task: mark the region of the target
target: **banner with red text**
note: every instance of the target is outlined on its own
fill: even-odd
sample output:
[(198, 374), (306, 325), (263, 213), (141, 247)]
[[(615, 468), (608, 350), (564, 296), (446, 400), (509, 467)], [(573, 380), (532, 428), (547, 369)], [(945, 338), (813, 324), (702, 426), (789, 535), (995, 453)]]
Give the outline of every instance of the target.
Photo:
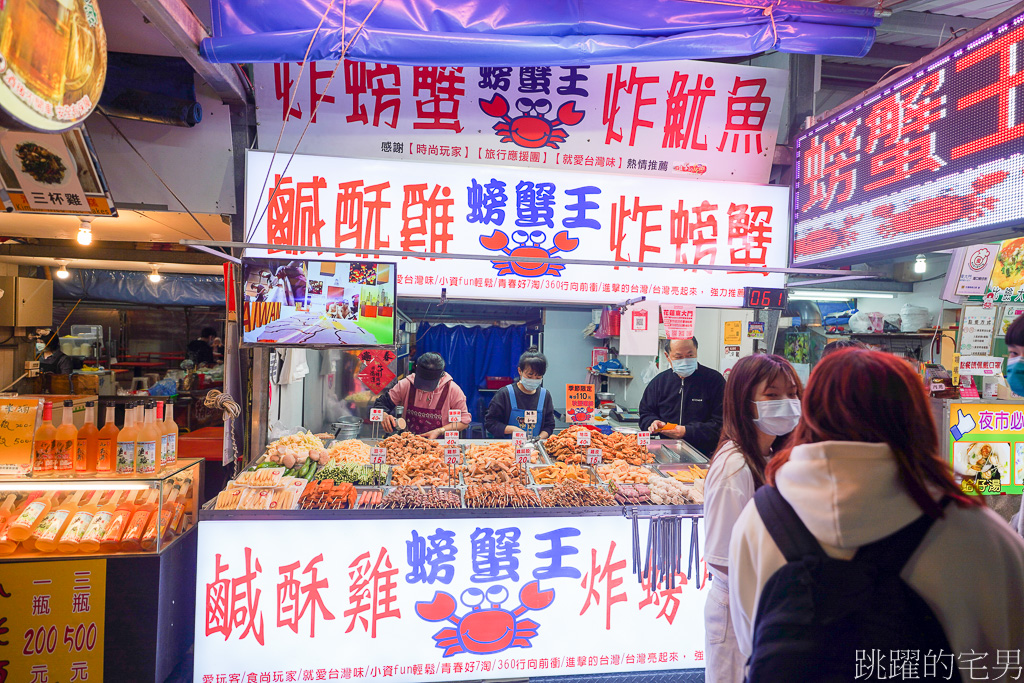
[[(687, 552), (671, 586), (641, 583), (632, 572), (631, 522), (620, 516), (591, 517), (410, 519), (384, 520), (202, 521), (199, 532), (195, 658), (195, 683), (222, 680), (310, 680), (382, 679), (403, 682), (468, 680), (704, 668), (704, 603), (708, 590), (704, 563), (687, 574)], [(683, 520), (683, 546), (692, 531), (690, 520)], [(646, 543), (646, 524), (641, 525), (640, 542)]]
[[(401, 258), (397, 268), (397, 294), (408, 296), (470, 298), (612, 304), (637, 293), (660, 301), (726, 307), (742, 307), (744, 286), (784, 287), (782, 274), (616, 267), (615, 262), (678, 263), (758, 268), (786, 266), (789, 242), (789, 189), (784, 187), (570, 173), (548, 170), (361, 160), (313, 156), (277, 157), (268, 176), (271, 153), (250, 151), (247, 156), (246, 218), (248, 243), (281, 245), (279, 249), (246, 249), (246, 256), (283, 258), (301, 253), (294, 246), (311, 246), (304, 258), (353, 258), (342, 254), (321, 254), (314, 247), (324, 247), (479, 255), (487, 259), (450, 261)], [(516, 257), (594, 260), (608, 265), (542, 264), (520, 261)]]
[(308, 125), (298, 151), (307, 154), (336, 149), (354, 157), (476, 163), (757, 183), (768, 183), (787, 85), (786, 70), (698, 61), (676, 61), (633, 64), (560, 67), (412, 67), (345, 61), (331, 82), (336, 63), (284, 64), (254, 64), (260, 148), (274, 150), (282, 124), (286, 123), (280, 149), (291, 151)]

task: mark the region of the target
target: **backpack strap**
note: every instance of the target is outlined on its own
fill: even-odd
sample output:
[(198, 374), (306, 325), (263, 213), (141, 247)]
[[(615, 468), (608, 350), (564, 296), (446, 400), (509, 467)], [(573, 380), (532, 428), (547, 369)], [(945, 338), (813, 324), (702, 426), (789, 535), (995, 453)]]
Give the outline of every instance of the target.
[[(854, 558), (857, 562), (865, 562), (884, 570), (898, 575), (916, 550), (932, 526), (935, 519), (923, 514), (919, 518), (890, 535), (859, 548)], [(940, 501), (940, 506), (944, 509), (952, 499), (947, 496)]]
[(764, 485), (757, 490), (754, 496), (755, 505), (767, 530), (788, 562), (794, 562), (808, 556), (826, 557), (825, 553), (816, 539), (806, 527), (790, 504), (782, 496), (775, 486)]

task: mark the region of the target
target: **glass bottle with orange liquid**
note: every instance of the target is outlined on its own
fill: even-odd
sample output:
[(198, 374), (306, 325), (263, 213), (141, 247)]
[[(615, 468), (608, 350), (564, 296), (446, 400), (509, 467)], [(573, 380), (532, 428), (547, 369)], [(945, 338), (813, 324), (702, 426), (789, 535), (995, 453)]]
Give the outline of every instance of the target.
[(85, 404), (86, 408), (85, 420), (82, 428), (78, 430), (78, 439), (74, 467), (76, 476), (95, 473), (97, 469), (97, 464), (99, 444), (99, 431), (95, 424), (96, 418), (96, 402), (90, 401)]
[(115, 513), (120, 506), (122, 501), (135, 492), (127, 491), (120, 493), (114, 491), (106, 502), (100, 505), (79, 543), (77, 550), (86, 553), (94, 553), (99, 550), (101, 541), (107, 530)]
[(155, 404), (151, 403), (145, 406), (144, 415), (144, 421), (137, 434), (136, 462), (135, 470), (137, 474), (143, 474), (147, 475), (155, 473), (160, 459), (159, 445), (163, 435), (161, 430), (157, 429), (155, 421)]
[(117, 435), (116, 470), (116, 475), (131, 475), (135, 473), (135, 459), (136, 441), (139, 429), (135, 424), (135, 407), (132, 403), (125, 411), (125, 422), (123, 427)]
[(192, 481), (190, 477), (185, 479), (181, 487), (181, 494), (175, 504), (175, 509), (168, 528), (171, 533), (175, 535), (180, 535), (184, 522), (188, 517), (188, 506), (190, 502), (189, 497)]
[(175, 484), (159, 511), (151, 516), (141, 540), (142, 549), (151, 551), (156, 549), (158, 535), (166, 541), (170, 535), (170, 524), (178, 504), (175, 502), (180, 490), (180, 484)]
[(112, 473), (115, 469), (117, 449), (117, 439), (119, 430), (115, 422), (115, 408), (114, 404), (107, 404), (104, 427), (98, 431), (98, 447), (96, 461), (96, 469), (98, 473)]
[(146, 497), (143, 503), (137, 507), (133, 513), (122, 537), (119, 549), (123, 552), (138, 552), (141, 548), (141, 541), (148, 523), (156, 510), (159, 493), (159, 489), (153, 489)]
[(17, 498), (17, 494), (11, 492), (7, 497), (1, 505), (0, 503), (0, 530), (9, 522), (14, 510), (14, 504)]
[(63, 553), (70, 553), (76, 551), (86, 531), (90, 525), (97, 511), (104, 492), (98, 490), (93, 493), (86, 503), (81, 504), (74, 513), (71, 519), (58, 539), (57, 550)]
[(178, 426), (174, 420), (173, 414), (174, 410), (173, 404), (167, 403), (164, 407), (164, 417), (163, 421), (164, 433), (164, 447), (162, 452), (163, 462), (164, 466), (173, 466), (176, 462), (177, 458), (178, 438), (179, 430)]
[(62, 423), (56, 430), (54, 437), (53, 454), (53, 470), (55, 475), (64, 476), (73, 474), (74, 468), (74, 460), (77, 448), (77, 439), (78, 431), (73, 422), (73, 400), (64, 400), (63, 405)]
[(135, 499), (140, 492), (130, 491), (128, 495), (120, 502), (113, 514), (100, 540), (99, 547), (103, 552), (115, 552), (120, 545), (121, 539), (137, 507)]
[(46, 520), (38, 526), (33, 535), (35, 539), (35, 548), (42, 552), (52, 552), (56, 550), (57, 544), (61, 536), (80, 506), (81, 499), (89, 492), (84, 489), (72, 495), (68, 495), (62, 503), (49, 513)]
[(46, 400), (43, 407), (42, 425), (35, 431), (33, 446), (33, 468), (32, 473), (36, 476), (53, 474), (53, 443), (56, 433), (56, 429), (52, 423), (52, 402)]
[(53, 507), (55, 491), (46, 491), (26, 506), (17, 517), (13, 518), (9, 526), (9, 537), (12, 541), (21, 542), (29, 538)]
[(15, 508), (10, 517), (7, 524), (0, 528), (0, 555), (12, 554), (17, 549), (18, 541), (10, 540), (9, 533), (11, 527), (10, 523), (19, 518), (22, 512), (31, 504), (42, 495), (42, 492), (31, 492), (22, 504)]

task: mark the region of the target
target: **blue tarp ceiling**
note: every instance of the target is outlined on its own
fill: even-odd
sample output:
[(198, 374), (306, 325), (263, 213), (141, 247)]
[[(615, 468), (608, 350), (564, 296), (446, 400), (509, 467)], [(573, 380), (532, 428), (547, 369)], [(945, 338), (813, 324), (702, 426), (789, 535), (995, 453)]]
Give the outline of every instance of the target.
[[(861, 57), (871, 48), (879, 21), (872, 9), (787, 0), (521, 0), (514, 3), (491, 0), (252, 0), (212, 0), (213, 37), (203, 40), (200, 51), (211, 63), (302, 62), (312, 39), (310, 60), (337, 60), (350, 41), (347, 57), (352, 60), (427, 66), (558, 66), (743, 56), (767, 51)], [(326, 19), (317, 31), (326, 10)]]

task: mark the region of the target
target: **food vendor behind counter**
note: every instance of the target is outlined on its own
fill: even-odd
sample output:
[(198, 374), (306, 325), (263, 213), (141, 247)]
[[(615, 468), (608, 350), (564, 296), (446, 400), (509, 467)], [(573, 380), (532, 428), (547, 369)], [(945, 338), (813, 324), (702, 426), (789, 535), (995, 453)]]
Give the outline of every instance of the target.
[(725, 379), (719, 372), (697, 363), (698, 340), (692, 338), (668, 340), (663, 344), (663, 352), (671, 367), (655, 377), (646, 388), (639, 406), (640, 429), (658, 433), (661, 438), (684, 440), (707, 456), (711, 456), (717, 447), (723, 421), (723, 402)]
[[(45, 344), (37, 343), (37, 351), (41, 352), (40, 363), (40, 372), (44, 374), (57, 374), (70, 375), (74, 368), (72, 358), (62, 352), (58, 335), (54, 333)], [(42, 345), (43, 348), (38, 348)]]
[[(381, 394), (376, 401), (374, 407), (383, 409), (385, 413), (381, 425), (389, 433), (406, 426), (410, 432), (432, 439), (440, 438), (446, 430), (464, 430), (471, 421), (465, 394), (445, 370), (445, 360), (438, 353), (424, 353), (416, 360), (415, 373), (399, 381), (389, 390)], [(461, 410), (461, 422), (448, 422), (449, 410)], [(397, 406), (403, 406), (406, 425), (401, 424), (395, 414)]]
[(518, 360), (519, 380), (497, 391), (488, 407), (485, 420), (485, 427), (488, 433), (497, 438), (510, 438), (515, 431), (527, 431), (525, 416), (526, 410), (537, 411), (537, 437), (544, 440), (553, 433), (555, 426), (555, 418), (551, 394), (541, 385), (547, 366), (547, 358), (534, 347), (522, 354)]

